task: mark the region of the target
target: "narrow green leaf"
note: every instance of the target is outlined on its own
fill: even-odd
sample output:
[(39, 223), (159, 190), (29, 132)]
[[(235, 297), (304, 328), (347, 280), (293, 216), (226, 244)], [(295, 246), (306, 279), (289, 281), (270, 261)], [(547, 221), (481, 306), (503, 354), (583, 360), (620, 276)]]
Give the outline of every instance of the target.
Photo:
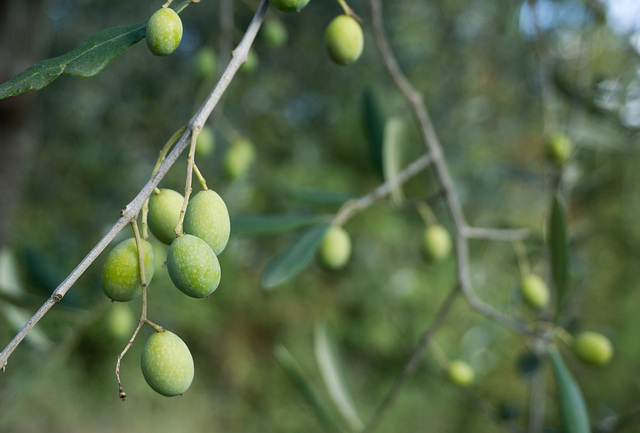
[(231, 219), (232, 235), (245, 236), (267, 235), (288, 232), (296, 230), (325, 221), (329, 218), (324, 215), (258, 215), (254, 216), (236, 216)]
[[(403, 125), (401, 120), (397, 118), (391, 118), (386, 123), (384, 128), (383, 149), (383, 166), (384, 180), (387, 181), (397, 176), (398, 172), (402, 169), (401, 164), (401, 156), (402, 152), (401, 145), (401, 141), (403, 130)], [(402, 190), (402, 186), (399, 185), (391, 191), (391, 198), (393, 202), (397, 204), (404, 200), (404, 196)]]
[(588, 414), (584, 400), (580, 389), (563, 360), (560, 354), (556, 348), (552, 348), (550, 352), (554, 374), (558, 388), (560, 413), (564, 427), (565, 433), (591, 433)]
[(332, 431), (340, 432), (341, 430), (334, 422), (329, 415), (310, 381), (302, 369), (287, 349), (284, 346), (280, 345), (275, 348), (275, 355), (280, 363), (295, 383), (307, 401), (314, 409), (319, 419)]
[(0, 99), (19, 94), (31, 90), (38, 90), (48, 85), (63, 73), (85, 77), (89, 77), (95, 75), (103, 69), (113, 60), (128, 48), (139, 41), (145, 36), (146, 20), (131, 25), (108, 28), (97, 33), (77, 48), (61, 56), (41, 61), (35, 64), (6, 82), (0, 85)]
[(384, 138), (385, 116), (372, 90), (368, 89), (363, 96), (363, 116), (365, 133), (368, 139), (370, 152), (374, 165), (382, 176), (384, 175), (383, 166), (383, 144)]
[(262, 276), (262, 284), (265, 289), (271, 289), (290, 280), (305, 268), (312, 261), (316, 251), (326, 231), (329, 227), (331, 223), (327, 222), (306, 230), (299, 239), (293, 244), (291, 248), (281, 255), (272, 260), (267, 266)]
[(354, 432), (358, 432), (362, 430), (364, 426), (356, 410), (346, 382), (343, 368), (338, 353), (336, 344), (328, 330), (324, 320), (320, 320), (316, 322), (315, 333), (315, 354), (325, 385), (332, 400), (337, 408)]
[(556, 194), (553, 199), (549, 224), (549, 237), (548, 241), (550, 251), (552, 276), (557, 291), (558, 307), (558, 313), (562, 308), (567, 295), (568, 271), (568, 249), (566, 219), (564, 205)]

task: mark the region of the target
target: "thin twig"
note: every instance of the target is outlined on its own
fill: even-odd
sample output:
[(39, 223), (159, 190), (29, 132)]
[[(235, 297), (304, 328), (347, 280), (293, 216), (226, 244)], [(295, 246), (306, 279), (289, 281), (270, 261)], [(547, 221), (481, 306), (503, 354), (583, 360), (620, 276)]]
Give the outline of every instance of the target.
[(387, 39), (382, 20), (382, 6), (380, 0), (370, 0), (373, 29), (377, 45), (385, 66), (395, 84), (407, 100), (413, 112), (419, 127), (423, 140), (432, 159), (432, 166), (444, 192), (444, 198), (455, 227), (457, 277), (460, 288), (471, 308), (479, 313), (521, 333), (528, 333), (525, 325), (506, 316), (478, 298), (471, 285), (468, 244), (468, 239), (463, 233), (468, 227), (460, 201), (455, 189), (455, 185), (442, 151), (442, 147), (421, 94), (415, 90), (401, 70)]
[(388, 195), (399, 186), (403, 184), (426, 168), (431, 162), (431, 158), (427, 153), (413, 162), (395, 176), (379, 186), (367, 195), (347, 202), (343, 205), (337, 213), (334, 219), (334, 224), (342, 225), (356, 213), (365, 209), (378, 200)]
[(402, 372), (396, 379), (394, 384), (378, 407), (361, 433), (371, 433), (376, 428), (383, 416), (390, 407), (407, 381), (413, 374), (422, 360), (422, 356), (425, 349), (429, 344), (434, 334), (444, 322), (450, 311), (459, 292), (459, 287), (454, 287), (440, 307), (433, 321), (427, 329), (425, 330), (411, 356), (407, 362)]
[(268, 0), (262, 0), (243, 38), (233, 53), (232, 59), (218, 82), (198, 111), (189, 122), (189, 126), (171, 152), (146, 184), (135, 197), (121, 212), (121, 216), (112, 227), (94, 247), (80, 263), (58, 287), (20, 331), (9, 343), (0, 354), (0, 369), (4, 371), (9, 358), (14, 351), (38, 322), (57, 302), (61, 300), (79, 278), (97, 258), (124, 227), (137, 216), (146, 200), (179, 157), (189, 143), (191, 131), (194, 127), (202, 127), (231, 82), (241, 64), (245, 62), (250, 48), (261, 25), (269, 5)]
[(461, 234), (467, 238), (482, 239), (500, 241), (506, 241), (521, 240), (527, 238), (530, 232), (526, 229), (495, 229), (489, 228), (465, 227)]

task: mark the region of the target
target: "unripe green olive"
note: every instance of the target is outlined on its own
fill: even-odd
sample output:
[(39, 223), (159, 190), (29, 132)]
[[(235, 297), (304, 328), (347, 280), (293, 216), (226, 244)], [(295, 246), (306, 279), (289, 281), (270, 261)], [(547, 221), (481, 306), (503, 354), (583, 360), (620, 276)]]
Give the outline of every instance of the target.
[(465, 362), (460, 360), (455, 360), (450, 362), (447, 372), (448, 377), (451, 382), (459, 386), (467, 386), (471, 384), (474, 380), (475, 375), (473, 370), (471, 366)]
[(201, 81), (209, 80), (214, 78), (217, 72), (218, 66), (218, 60), (215, 51), (210, 48), (205, 47), (200, 49), (196, 54), (194, 58), (194, 62), (197, 78)]
[(603, 335), (599, 333), (587, 331), (579, 334), (574, 339), (572, 345), (573, 351), (577, 358), (586, 363), (597, 366), (603, 365), (609, 362), (613, 355), (613, 347), (609, 339)]
[(153, 333), (146, 342), (141, 352), (141, 367), (144, 378), (151, 388), (162, 395), (170, 397), (182, 394), (190, 387), (194, 376), (194, 362), (189, 349), (182, 339), (172, 332), (166, 331)]
[(106, 328), (112, 336), (118, 339), (124, 339), (130, 337), (138, 321), (129, 307), (129, 305), (122, 303), (111, 303), (107, 312), (106, 311), (105, 320)]
[(452, 247), (452, 242), (448, 231), (442, 226), (438, 224), (434, 224), (425, 228), (422, 239), (423, 243), (422, 248), (424, 254), (428, 261), (435, 262), (439, 262), (449, 257)]
[(285, 45), (288, 39), (288, 33), (287, 29), (284, 24), (280, 21), (275, 19), (270, 19), (265, 21), (261, 29), (261, 36), (268, 45), (275, 48), (281, 47)]
[(270, 0), (271, 5), (277, 9), (284, 12), (298, 12), (306, 6), (309, 2), (309, 0)]
[(544, 280), (537, 275), (533, 274), (528, 274), (523, 277), (520, 283), (520, 293), (524, 301), (531, 307), (535, 309), (540, 309), (544, 307), (548, 304), (550, 297), (549, 289)]
[(204, 190), (199, 192), (189, 201), (184, 220), (184, 232), (198, 237), (206, 242), (211, 248), (216, 255), (220, 254), (226, 246), (230, 235), (230, 220), (228, 211), (225, 203), (221, 197), (213, 190)]
[(241, 178), (245, 176), (255, 161), (255, 152), (253, 143), (244, 137), (233, 142), (227, 150), (224, 157), (224, 166), (225, 174), (228, 178), (233, 180)]
[(364, 42), (364, 38), (362, 29), (360, 25), (354, 18), (347, 15), (340, 15), (332, 20), (326, 30), (325, 37), (325, 42), (329, 55), (334, 62), (340, 65), (348, 65), (358, 60), (363, 52)]
[(206, 297), (215, 291), (220, 283), (221, 277), (220, 265), (216, 255), (208, 244), (198, 237), (186, 234), (175, 239), (169, 249), (167, 257), (167, 268), (170, 278), (175, 286), (184, 293), (189, 296), (196, 298)]
[(336, 270), (345, 266), (350, 258), (352, 249), (350, 237), (346, 231), (341, 226), (332, 225), (325, 234), (320, 244), (318, 251), (318, 259), (323, 266), (331, 270)]
[(211, 127), (205, 125), (202, 128), (197, 138), (196, 142), (196, 146), (195, 153), (197, 157), (205, 157), (209, 156), (213, 153), (215, 144), (215, 136), (211, 128)]
[(171, 189), (164, 188), (160, 190), (159, 194), (153, 193), (149, 199), (148, 225), (151, 232), (157, 239), (166, 244), (170, 245), (176, 237), (175, 231), (184, 201), (184, 196), (178, 192)]
[(573, 144), (570, 138), (566, 135), (561, 133), (557, 133), (550, 137), (547, 147), (548, 155), (550, 159), (554, 162), (559, 165), (563, 165), (569, 158), (573, 149)]
[[(129, 301), (138, 297), (142, 294), (140, 282), (140, 271), (139, 262), (135, 238), (130, 238), (121, 242), (113, 248), (107, 256), (102, 269), (102, 287), (105, 294), (113, 300), (122, 302)], [(146, 284), (150, 283), (153, 277), (155, 260), (152, 246), (147, 240), (141, 240)]]
[(159, 56), (165, 56), (174, 52), (180, 43), (183, 32), (183, 28), (181, 20), (179, 16), (173, 9), (167, 8), (161, 8), (154, 13), (147, 22), (146, 33), (146, 37), (147, 45), (152, 54)]

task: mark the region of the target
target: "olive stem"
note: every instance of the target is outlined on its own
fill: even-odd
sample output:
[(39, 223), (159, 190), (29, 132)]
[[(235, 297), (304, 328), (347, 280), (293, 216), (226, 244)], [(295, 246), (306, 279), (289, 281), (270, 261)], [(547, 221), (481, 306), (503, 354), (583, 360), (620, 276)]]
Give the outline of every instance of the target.
[(204, 191), (209, 189), (207, 186), (206, 180), (198, 168), (194, 160), (193, 165), (193, 170), (195, 173)]
[(120, 367), (121, 361), (133, 343), (141, 327), (146, 316), (146, 281), (144, 261), (144, 254), (142, 244), (142, 240), (138, 228), (136, 220), (135, 219), (130, 222), (132, 227), (135, 241), (139, 267), (139, 276), (142, 293), (142, 308), (141, 317), (137, 326), (130, 340), (118, 357), (117, 357), (115, 374), (118, 382), (119, 390), (119, 396), (123, 401), (126, 397), (126, 393), (123, 388), (120, 376)]
[[(164, 161), (168, 152), (174, 144), (186, 130), (186, 125), (175, 131), (160, 151), (154, 167), (153, 172), (156, 172)], [(149, 196), (148, 196), (143, 205), (142, 210), (141, 225), (142, 223), (142, 236), (145, 240), (149, 238), (148, 227)], [(160, 189), (156, 186), (153, 192), (155, 194), (160, 194)]]
[(401, 171), (395, 176), (379, 186), (368, 194), (357, 199), (347, 201), (338, 211), (334, 218), (333, 223), (340, 226), (344, 225), (353, 215), (364, 210), (370, 206), (376, 201), (388, 195), (400, 185), (405, 183), (414, 176), (419, 173), (431, 164), (432, 160), (429, 154), (424, 154)]
[[(108, 231), (77, 266), (54, 291), (38, 310), (0, 353), (0, 370), (4, 371), (10, 356), (26, 336), (54, 305), (62, 299), (78, 279), (99, 256), (122, 229), (131, 221), (137, 217), (145, 202), (188, 145), (191, 131), (185, 131), (172, 150), (132, 201), (120, 212), (120, 217)], [(195, 115), (189, 120), (189, 125), (202, 127), (229, 86), (239, 67), (246, 59), (250, 48), (265, 17), (269, 4), (268, 0), (261, 0), (260, 4), (240, 43), (233, 52), (232, 58), (220, 79)]]
[(187, 169), (185, 191), (183, 204), (180, 213), (178, 223), (174, 231), (177, 237), (182, 236), (184, 219), (189, 200), (192, 190), (192, 180), (193, 166), (197, 136), (201, 128), (202, 127), (194, 127), (191, 132), (191, 140), (187, 160)]
[(353, 10), (347, 3), (345, 0), (337, 0), (346, 15), (350, 16), (357, 20), (357, 21), (361, 22), (363, 21)]

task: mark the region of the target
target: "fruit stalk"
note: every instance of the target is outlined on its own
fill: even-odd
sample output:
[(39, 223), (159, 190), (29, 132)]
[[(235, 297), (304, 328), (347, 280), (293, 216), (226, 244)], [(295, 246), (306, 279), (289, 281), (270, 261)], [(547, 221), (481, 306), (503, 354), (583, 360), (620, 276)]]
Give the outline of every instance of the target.
[(188, 144), (192, 127), (202, 127), (228, 87), (240, 66), (244, 61), (268, 10), (268, 0), (261, 0), (260, 4), (240, 43), (233, 52), (233, 56), (221, 78), (195, 115), (190, 119), (188, 130), (182, 136), (171, 152), (145, 185), (136, 196), (121, 212), (121, 216), (78, 265), (57, 288), (25, 325), (0, 353), (0, 370), (4, 371), (10, 356), (33, 328), (56, 303), (61, 300), (79, 278), (97, 258), (124, 227), (137, 217), (147, 199), (179, 157)]

